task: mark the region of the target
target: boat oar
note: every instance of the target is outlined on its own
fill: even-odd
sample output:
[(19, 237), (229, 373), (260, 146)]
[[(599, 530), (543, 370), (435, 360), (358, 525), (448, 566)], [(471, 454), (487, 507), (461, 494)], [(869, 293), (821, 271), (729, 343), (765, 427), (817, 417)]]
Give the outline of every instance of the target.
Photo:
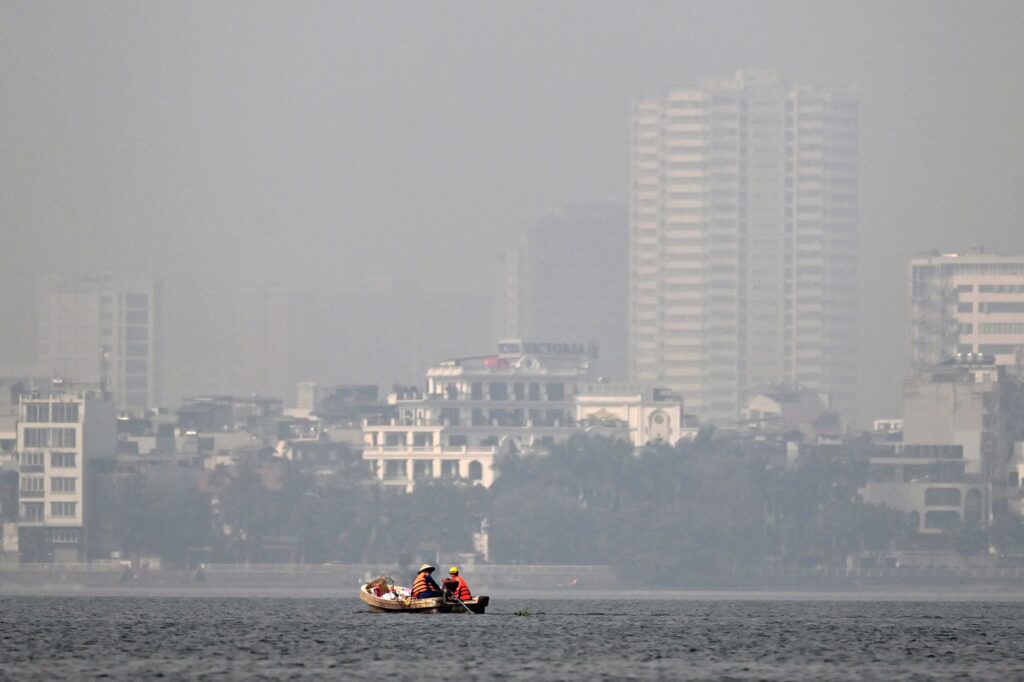
[(475, 612), (470, 609), (462, 600), (455, 600), (466, 609), (466, 611), (472, 615), (475, 615)]

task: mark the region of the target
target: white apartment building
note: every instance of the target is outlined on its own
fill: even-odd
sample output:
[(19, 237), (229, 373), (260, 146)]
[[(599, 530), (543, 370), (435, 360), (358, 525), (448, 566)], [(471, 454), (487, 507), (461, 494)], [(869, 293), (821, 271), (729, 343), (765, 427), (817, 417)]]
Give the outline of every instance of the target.
[(34, 561), (78, 561), (84, 559), (84, 539), (87, 461), (97, 457), (111, 457), (116, 451), (116, 407), (99, 392), (90, 390), (75, 392), (59, 388), (49, 391), (31, 392), (22, 396), (17, 431), (19, 471), (19, 545), (23, 559)]
[(915, 366), (925, 366), (946, 360), (958, 354), (977, 353), (994, 356), (997, 365), (1021, 367), (1024, 350), (1024, 256), (998, 256), (987, 254), (946, 254), (913, 259), (910, 264), (912, 358)]
[(372, 462), (379, 478), (385, 483), (411, 489), (414, 482), (422, 477), (459, 477), (488, 486), (493, 479), (492, 460), (498, 451), (519, 452), (542, 450), (577, 433), (574, 402), (581, 382), (591, 380), (587, 346), (573, 343), (536, 343), (513, 339), (500, 341), (497, 354), (447, 360), (427, 369), (425, 392), (413, 387), (388, 396), (395, 410), (395, 418), (365, 420), (363, 459)]
[(41, 372), (76, 383), (104, 384), (120, 410), (139, 413), (157, 405), (159, 348), (159, 327), (158, 323), (159, 287), (149, 274), (129, 272), (103, 272), (95, 275), (65, 274), (46, 276), (42, 282), (39, 312), (39, 368)]
[(858, 109), (855, 94), (848, 88), (825, 88), (785, 81), (772, 71), (739, 71), (735, 77), (677, 89), (637, 104), (632, 121), (630, 247), (629, 370), (631, 382), (670, 387), (685, 398), (688, 410), (706, 420), (735, 423), (749, 388), (772, 383), (799, 385), (831, 394), (837, 410), (849, 413), (855, 401)]

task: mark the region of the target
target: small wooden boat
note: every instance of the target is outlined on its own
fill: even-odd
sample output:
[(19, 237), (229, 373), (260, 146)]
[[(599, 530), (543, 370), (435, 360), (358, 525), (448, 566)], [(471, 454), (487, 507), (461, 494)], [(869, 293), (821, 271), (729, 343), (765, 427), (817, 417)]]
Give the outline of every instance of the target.
[[(369, 606), (372, 611), (394, 612), (441, 613), (484, 613), (489, 603), (489, 596), (479, 596), (466, 601), (449, 600), (442, 596), (433, 598), (417, 599), (399, 595), (389, 578), (379, 578), (361, 586), (359, 593), (361, 600)], [(375, 594), (374, 587), (383, 588), (383, 595)]]

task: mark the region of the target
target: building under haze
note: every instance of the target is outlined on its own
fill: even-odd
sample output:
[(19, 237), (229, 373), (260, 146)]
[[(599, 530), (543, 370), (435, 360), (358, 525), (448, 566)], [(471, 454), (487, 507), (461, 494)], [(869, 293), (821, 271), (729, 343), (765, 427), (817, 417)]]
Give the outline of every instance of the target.
[(660, 97), (643, 100), (636, 107), (632, 122), (629, 287), (629, 372), (632, 381), (667, 386), (683, 394), (689, 412), (722, 423), (735, 421), (745, 396), (752, 387), (768, 384), (798, 385), (831, 394), (834, 407), (848, 414), (853, 407), (856, 384), (857, 315), (856, 310), (858, 102), (850, 88), (819, 87), (784, 80), (772, 71), (739, 71), (734, 77), (675, 89)]
[(127, 411), (140, 412), (157, 405), (158, 393), (160, 328), (159, 323), (160, 287), (151, 275), (134, 272), (103, 272), (96, 274), (58, 274), (43, 278), (40, 295), (38, 350), (39, 371), (71, 382), (103, 385), (111, 393), (118, 408)]
[(29, 392), (21, 396), (19, 421), (17, 427), (17, 442), (19, 465), (19, 549), (23, 561), (79, 561), (84, 559), (86, 515), (87, 460), (112, 456), (117, 448), (115, 405), (99, 391), (66, 388), (59, 385), (50, 390)]
[(521, 246), (507, 251), (496, 293), (497, 333), (507, 338), (577, 339), (596, 342), (599, 352), (592, 362), (600, 376), (617, 380), (625, 378), (626, 364), (628, 266), (628, 218), (625, 208), (616, 204), (572, 204), (556, 214), (547, 216), (531, 229)]
[(497, 452), (543, 451), (579, 432), (575, 419), (575, 399), (582, 383), (592, 378), (586, 344), (569, 343), (535, 343), (512, 339), (500, 342), (497, 354), (446, 360), (428, 368), (425, 392), (415, 387), (403, 387), (387, 398), (395, 413), (388, 418), (370, 418), (364, 421), (364, 459), (372, 463), (379, 478), (387, 485), (411, 490), (415, 482), (424, 478), (461, 477), (488, 487), (493, 479), (492, 462)]
[(994, 356), (996, 364), (1020, 366), (1024, 352), (1024, 256), (998, 256), (987, 254), (944, 254), (913, 259), (910, 264), (911, 312), (911, 352), (914, 365), (920, 367), (944, 361), (958, 354), (977, 353)]

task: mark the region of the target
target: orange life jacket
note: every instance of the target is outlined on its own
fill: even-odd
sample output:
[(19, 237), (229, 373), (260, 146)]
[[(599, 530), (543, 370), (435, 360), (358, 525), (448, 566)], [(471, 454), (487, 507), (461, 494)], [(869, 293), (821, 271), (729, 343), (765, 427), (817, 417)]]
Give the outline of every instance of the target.
[(467, 601), (472, 599), (472, 596), (465, 579), (458, 575), (453, 575), (450, 579), (455, 581), (457, 584), (452, 594), (453, 598), (460, 601)]
[(422, 572), (418, 574), (411, 590), (411, 596), (414, 598), (418, 598), (420, 594), (439, 591), (436, 584), (427, 572)]

